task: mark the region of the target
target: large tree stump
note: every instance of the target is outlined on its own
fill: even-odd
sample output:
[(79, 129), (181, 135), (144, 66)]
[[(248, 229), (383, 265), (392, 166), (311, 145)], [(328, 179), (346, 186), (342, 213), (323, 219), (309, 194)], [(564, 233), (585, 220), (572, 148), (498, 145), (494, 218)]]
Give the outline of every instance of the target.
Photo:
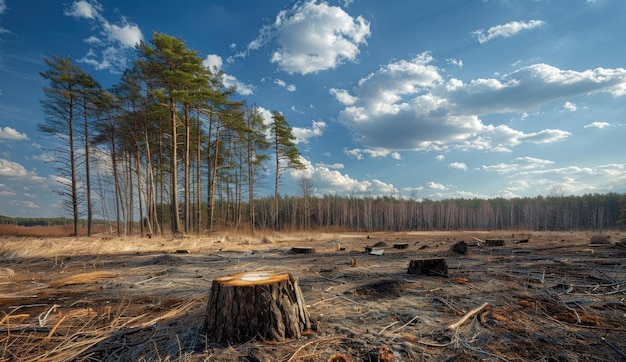
[(300, 338), (303, 331), (310, 330), (311, 326), (309, 315), (296, 278), (289, 273), (259, 272), (246, 272), (215, 278), (212, 283), (204, 324), (204, 330), (208, 339), (218, 343), (244, 343), (256, 337), (267, 340), (281, 341), (287, 338)]

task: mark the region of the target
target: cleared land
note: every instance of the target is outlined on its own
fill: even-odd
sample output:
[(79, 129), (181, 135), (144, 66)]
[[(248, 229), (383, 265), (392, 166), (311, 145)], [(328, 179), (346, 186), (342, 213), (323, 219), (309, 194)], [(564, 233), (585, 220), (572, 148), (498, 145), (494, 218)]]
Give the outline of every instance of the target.
[[(391, 361), (488, 360), (621, 361), (626, 359), (626, 247), (620, 242), (626, 235), (612, 232), (602, 244), (589, 244), (593, 233), (413, 232), (409, 233), (302, 233), (249, 236), (225, 235), (184, 239), (96, 238), (86, 239), (54, 238), (42, 239), (9, 237), (0, 239), (0, 361), (74, 360), (79, 361), (123, 360), (242, 361)], [(258, 270), (288, 271), (298, 278), (315, 329), (299, 340), (280, 342), (253, 340), (240, 345), (222, 346), (208, 342), (200, 332), (212, 279), (225, 274)], [(446, 258), (448, 277), (406, 274), (410, 260)], [(470, 246), (464, 256), (450, 251), (456, 241), (476, 239), (504, 240), (505, 246)], [(291, 247), (315, 248), (315, 254), (292, 254)], [(368, 246), (384, 250), (383, 255), (371, 255), (363, 250)], [(394, 244), (407, 244), (407, 249), (395, 249)]]

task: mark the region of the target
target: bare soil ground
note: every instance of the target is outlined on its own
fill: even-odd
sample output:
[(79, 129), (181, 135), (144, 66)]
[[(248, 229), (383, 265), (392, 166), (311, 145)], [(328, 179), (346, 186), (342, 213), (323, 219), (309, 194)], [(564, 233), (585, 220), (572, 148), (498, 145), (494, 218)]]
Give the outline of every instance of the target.
[[(464, 361), (485, 360), (528, 361), (626, 361), (626, 247), (620, 242), (626, 234), (612, 233), (608, 242), (590, 245), (592, 233), (431, 232), (395, 233), (300, 233), (251, 236), (224, 235), (186, 239), (92, 238), (66, 239), (0, 238), (0, 361), (404, 361)], [(315, 328), (299, 340), (279, 342), (252, 340), (239, 345), (225, 346), (213, 344), (200, 332), (212, 279), (221, 275), (254, 270), (286, 271), (297, 277)], [(444, 257), (448, 266), (448, 277), (406, 274), (409, 261)], [(506, 245), (498, 247), (470, 246), (465, 256), (450, 251), (456, 241), (503, 239)], [(295, 254), (290, 251), (294, 245), (315, 248), (314, 254)], [(481, 305), (482, 309), (455, 328), (447, 328)], [(367, 245), (384, 250), (383, 255), (371, 255), (364, 251)], [(396, 249), (393, 245), (407, 243), (408, 249)]]

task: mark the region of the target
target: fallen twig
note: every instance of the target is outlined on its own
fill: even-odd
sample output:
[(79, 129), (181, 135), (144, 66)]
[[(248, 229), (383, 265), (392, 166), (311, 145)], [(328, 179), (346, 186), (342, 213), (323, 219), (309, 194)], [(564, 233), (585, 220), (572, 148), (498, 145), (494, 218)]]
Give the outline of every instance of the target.
[(10, 314), (5, 314), (3, 318), (0, 321), (0, 325), (5, 324), (5, 320), (6, 321), (8, 325), (10, 323), (12, 319), (21, 319), (28, 318), (31, 316), (28, 314), (18, 314), (14, 315)]
[(462, 345), (466, 348), (478, 353), (483, 354), (487, 356), (491, 359), (497, 359), (505, 361), (509, 361), (506, 358), (493, 354), (483, 350), (483, 349), (470, 346), (467, 342), (461, 342)]
[(438, 343), (423, 341), (419, 340), (414, 342), (423, 345), (434, 347), (446, 347), (451, 345), (455, 342), (453, 341), (443, 344)]
[(146, 283), (155, 279), (157, 279), (160, 277), (156, 276), (155, 277), (151, 277), (145, 280), (141, 281), (135, 283), (135, 285), (137, 285), (141, 284)]
[(46, 339), (50, 339), (53, 335), (57, 329), (61, 324), (67, 317), (69, 315), (63, 315), (51, 330), (50, 330)]
[(565, 307), (567, 309), (571, 311), (575, 314), (577, 320), (577, 324), (581, 324), (581, 320), (576, 310), (568, 306), (566, 302), (557, 294), (558, 297)]
[(397, 321), (395, 321), (393, 322), (387, 326), (382, 329), (378, 334), (379, 335), (381, 335), (383, 332), (397, 323), (399, 322)]
[(342, 338), (343, 337), (331, 337), (329, 338), (317, 339), (304, 344), (297, 349), (287, 361), (288, 362), (292, 362), (301, 350), (313, 344), (317, 344), (334, 340)]
[(623, 360), (626, 360), (626, 353), (625, 353), (618, 347), (614, 344), (608, 341), (603, 337), (601, 337), (602, 341), (619, 355), (620, 355)]
[(44, 327), (47, 319), (50, 313), (58, 307), (60, 307), (60, 305), (54, 304), (46, 313), (42, 313), (38, 316), (38, 320), (40, 325), (40, 327)]
[(394, 333), (405, 327), (411, 323), (418, 318), (419, 318), (419, 316), (415, 316), (415, 317), (411, 319), (411, 320), (400, 327), (399, 327), (391, 332), (392, 333)]
[(449, 330), (454, 330), (456, 329), (464, 323), (470, 318), (476, 314), (489, 305), (487, 302), (486, 302), (477, 308), (470, 311), (457, 322), (448, 326), (446, 329)]

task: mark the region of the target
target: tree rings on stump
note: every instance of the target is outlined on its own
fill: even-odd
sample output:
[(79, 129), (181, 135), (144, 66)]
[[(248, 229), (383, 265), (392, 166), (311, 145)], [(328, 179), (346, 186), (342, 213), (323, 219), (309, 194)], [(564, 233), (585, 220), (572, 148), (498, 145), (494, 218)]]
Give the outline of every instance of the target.
[(304, 331), (311, 330), (310, 318), (300, 289), (296, 278), (289, 273), (265, 272), (247, 272), (223, 276), (213, 279), (203, 327), (208, 339), (217, 343), (227, 343), (231, 344), (244, 343), (257, 337), (266, 340), (282, 341), (287, 338), (299, 338)]
[(407, 274), (419, 274), (429, 276), (441, 276), (448, 277), (448, 267), (445, 259), (441, 258), (436, 258), (434, 259), (411, 260), (408, 268)]

